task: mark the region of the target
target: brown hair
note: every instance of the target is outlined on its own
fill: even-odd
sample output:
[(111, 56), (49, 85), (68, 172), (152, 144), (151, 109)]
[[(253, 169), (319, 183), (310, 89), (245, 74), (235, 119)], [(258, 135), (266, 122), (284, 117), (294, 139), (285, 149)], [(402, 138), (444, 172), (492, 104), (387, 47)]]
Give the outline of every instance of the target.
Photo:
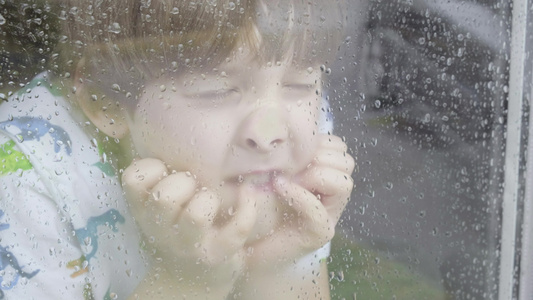
[(337, 2), (325, 0), (308, 1), (296, 0), (289, 1), (263, 0), (199, 0), (195, 1), (171, 0), (62, 0), (60, 17), (65, 23), (66, 41), (63, 56), (88, 79), (116, 87), (121, 86), (124, 92), (130, 86), (139, 89), (147, 78), (153, 78), (170, 72), (178, 76), (191, 68), (211, 68), (220, 64), (240, 46), (246, 46), (260, 61), (279, 60), (288, 54), (295, 64), (310, 64), (325, 61), (335, 53), (340, 41), (342, 25), (341, 11)]

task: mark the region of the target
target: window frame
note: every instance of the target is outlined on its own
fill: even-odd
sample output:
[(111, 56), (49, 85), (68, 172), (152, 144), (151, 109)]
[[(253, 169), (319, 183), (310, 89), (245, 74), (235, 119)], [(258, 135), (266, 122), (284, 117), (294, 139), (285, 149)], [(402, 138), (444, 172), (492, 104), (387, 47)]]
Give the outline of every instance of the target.
[(533, 140), (532, 105), (529, 103), (533, 94), (533, 78), (532, 74), (533, 62), (528, 51), (533, 45), (531, 15), (531, 0), (512, 0), (512, 23), (510, 56), (509, 85), (504, 172), (504, 187), (502, 209), (501, 245), (500, 258), (498, 299), (533, 299), (533, 285), (529, 284), (533, 278), (533, 271), (531, 267), (533, 260), (533, 223), (530, 216), (533, 212), (533, 187), (528, 184), (533, 178), (533, 146), (527, 140)]

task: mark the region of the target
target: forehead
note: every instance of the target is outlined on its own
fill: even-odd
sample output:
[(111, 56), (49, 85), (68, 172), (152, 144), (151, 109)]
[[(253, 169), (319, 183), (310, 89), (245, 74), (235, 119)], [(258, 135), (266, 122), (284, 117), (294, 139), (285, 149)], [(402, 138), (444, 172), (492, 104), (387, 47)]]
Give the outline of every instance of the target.
[(243, 48), (239, 48), (234, 51), (217, 65), (194, 68), (189, 69), (183, 76), (190, 77), (191, 75), (216, 76), (220, 78), (227, 78), (252, 75), (258, 73), (265, 75), (288, 77), (305, 77), (319, 79), (321, 76), (320, 68), (318, 63), (306, 63), (298, 62), (289, 55), (287, 55), (281, 59), (271, 58), (273, 59), (267, 59), (254, 54)]

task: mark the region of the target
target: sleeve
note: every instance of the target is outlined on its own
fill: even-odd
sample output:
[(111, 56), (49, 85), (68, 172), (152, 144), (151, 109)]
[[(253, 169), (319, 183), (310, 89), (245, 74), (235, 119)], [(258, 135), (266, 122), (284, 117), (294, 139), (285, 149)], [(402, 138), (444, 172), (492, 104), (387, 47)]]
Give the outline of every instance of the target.
[(83, 255), (70, 223), (47, 190), (41, 179), (23, 153), (19, 151), (14, 142), (5, 136), (0, 135), (0, 195), (0, 299), (34, 299), (37, 295), (41, 299), (81, 299), (84, 292), (89, 290), (85, 278), (76, 262), (81, 259)]
[(321, 262), (326, 260), (329, 257), (331, 245), (331, 242), (329, 242), (323, 246), (315, 251), (297, 260), (292, 268), (301, 274), (310, 274), (314, 271), (315, 272), (320, 272), (320, 266)]

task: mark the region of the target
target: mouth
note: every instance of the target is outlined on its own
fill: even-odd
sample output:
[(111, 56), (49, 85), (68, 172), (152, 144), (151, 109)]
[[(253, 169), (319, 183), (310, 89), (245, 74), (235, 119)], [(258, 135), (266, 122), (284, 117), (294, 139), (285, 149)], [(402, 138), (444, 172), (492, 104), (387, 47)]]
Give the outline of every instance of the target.
[(281, 174), (281, 172), (277, 170), (270, 170), (268, 171), (255, 171), (240, 175), (230, 181), (232, 181), (238, 185), (243, 184), (250, 184), (258, 190), (266, 191), (270, 191), (274, 190), (274, 182), (275, 178)]

